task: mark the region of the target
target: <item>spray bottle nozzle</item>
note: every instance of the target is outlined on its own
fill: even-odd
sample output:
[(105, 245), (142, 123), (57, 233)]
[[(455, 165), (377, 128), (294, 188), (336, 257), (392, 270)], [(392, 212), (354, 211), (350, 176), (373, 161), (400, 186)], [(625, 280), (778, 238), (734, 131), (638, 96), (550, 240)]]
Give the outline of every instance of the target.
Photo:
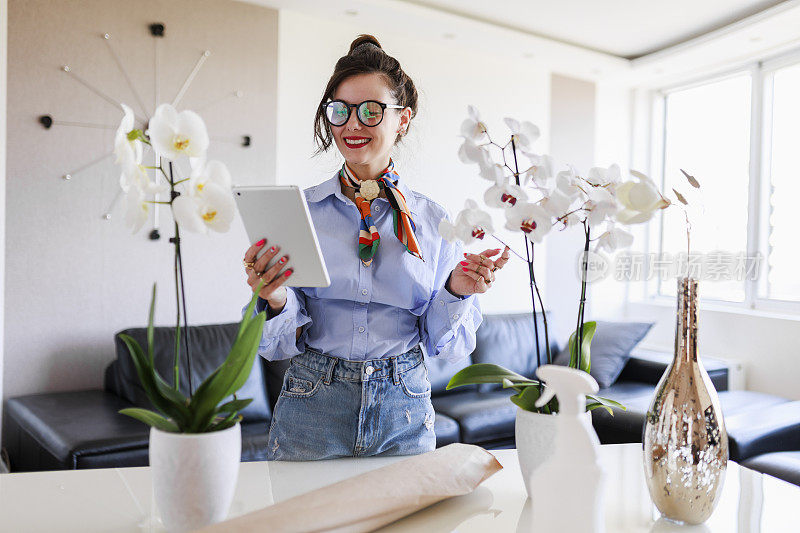
[(555, 389), (551, 387), (546, 387), (539, 399), (535, 402), (535, 406), (540, 408), (547, 404), (556, 394)]

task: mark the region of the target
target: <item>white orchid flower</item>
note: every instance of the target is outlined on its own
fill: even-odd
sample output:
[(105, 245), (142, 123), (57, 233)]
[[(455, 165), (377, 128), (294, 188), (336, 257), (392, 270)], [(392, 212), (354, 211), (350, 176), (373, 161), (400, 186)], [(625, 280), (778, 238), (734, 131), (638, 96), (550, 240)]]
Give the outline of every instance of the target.
[(613, 187), (615, 185), (620, 181), (620, 169), (617, 164), (613, 164), (607, 168), (598, 167), (594, 167), (589, 170), (587, 181), (596, 186), (600, 186), (604, 187), (609, 186)]
[(160, 104), (149, 124), (149, 136), (154, 150), (163, 157), (173, 160), (182, 156), (195, 157), (203, 157), (209, 145), (209, 137), (204, 123), (200, 116), (189, 110), (184, 110), (179, 113), (169, 104)]
[(662, 196), (654, 182), (647, 176), (631, 169), (631, 174), (636, 179), (624, 182), (616, 186), (615, 195), (622, 208), (616, 215), (617, 221), (623, 224), (636, 224), (648, 221), (657, 210), (666, 208), (670, 205), (670, 201)]
[(461, 129), (461, 135), (470, 140), (474, 143), (478, 143), (486, 139), (487, 129), (484, 123), (480, 119), (479, 113), (475, 107), (469, 104), (468, 109), (468, 113), (469, 117), (462, 122)]
[(634, 238), (632, 234), (621, 228), (617, 227), (612, 223), (609, 223), (607, 230), (598, 239), (596, 243), (595, 251), (600, 251), (605, 250), (612, 253), (618, 249), (630, 246), (633, 242)]
[(558, 172), (555, 179), (555, 187), (564, 194), (572, 198), (582, 195), (583, 193), (580, 187), (580, 181), (577, 173), (575, 169), (572, 165), (568, 165), (569, 169)]
[(523, 184), (527, 185), (532, 182), (536, 187), (543, 188), (549, 188), (551, 178), (553, 177), (553, 172), (554, 162), (552, 157), (548, 155), (543, 155), (539, 157), (538, 164), (535, 165), (525, 173)]
[(607, 219), (611, 219), (619, 210), (619, 206), (614, 196), (606, 188), (589, 186), (587, 192), (589, 199), (584, 207), (588, 211), (587, 220), (590, 226), (597, 226)]
[(123, 171), (120, 177), (120, 187), (126, 194), (132, 186), (137, 186), (146, 194), (158, 194), (168, 191), (170, 187), (165, 181), (155, 181), (151, 180), (146, 168), (140, 164), (133, 164)]
[(469, 245), (478, 240), (484, 239), (486, 235), (492, 234), (494, 231), (492, 220), (489, 214), (479, 208), (477, 203), (470, 199), (465, 202), (465, 208), (459, 212), (454, 224), (444, 218), (439, 222), (438, 230), (441, 236), (450, 242), (457, 240), (462, 241), (465, 245)]
[(141, 142), (137, 139), (132, 141), (128, 139), (128, 134), (135, 128), (135, 117), (131, 108), (125, 104), (121, 104), (124, 115), (115, 133), (114, 146), (114, 153), (116, 157), (115, 163), (120, 165), (124, 172), (128, 171), (132, 166), (140, 164), (142, 160), (143, 150)]
[(482, 167), (493, 163), (487, 149), (484, 147), (477, 144), (469, 138), (465, 138), (464, 143), (460, 146), (458, 154), (459, 158), (463, 163), (468, 164), (476, 163)]
[(484, 201), (487, 206), (506, 209), (512, 207), (518, 202), (525, 202), (529, 199), (526, 193), (521, 187), (511, 183), (510, 177), (505, 177), (497, 180), (496, 184), (489, 188), (484, 195)]
[(537, 243), (541, 242), (544, 236), (550, 231), (551, 225), (551, 219), (545, 210), (541, 207), (533, 203), (527, 202), (518, 202), (515, 206), (510, 208), (505, 211), (506, 217), (506, 228), (513, 231), (522, 231), (531, 242)]
[(520, 150), (526, 153), (531, 151), (533, 143), (539, 138), (540, 134), (539, 128), (531, 122), (527, 121), (519, 121), (513, 118), (504, 118), (504, 121), (511, 131), (514, 142), (515, 148)]
[(203, 161), (194, 165), (192, 171), (189, 182), (189, 195), (196, 196), (202, 195), (206, 188), (210, 184), (215, 184), (225, 191), (230, 191), (232, 182), (230, 173), (224, 163), (216, 160), (212, 160), (207, 162)]
[(566, 195), (556, 188), (548, 195), (543, 199), (540, 205), (552, 218), (559, 218), (571, 211), (570, 207), (571, 207), (575, 199)]
[(502, 164), (491, 162), (487, 164), (481, 164), (480, 169), (479, 176), (485, 179), (496, 183), (496, 182), (505, 178), (505, 173), (506, 169)]
[(235, 203), (230, 192), (218, 184), (207, 182), (199, 195), (183, 194), (174, 199), (172, 204), (173, 214), (179, 226), (191, 232), (208, 233), (208, 229), (220, 232), (228, 231), (233, 220), (235, 211)]
[(126, 208), (125, 215), (125, 223), (127, 227), (131, 228), (132, 233), (138, 232), (148, 219), (150, 207), (146, 200), (145, 192), (135, 182), (128, 190), (126, 194), (124, 204)]

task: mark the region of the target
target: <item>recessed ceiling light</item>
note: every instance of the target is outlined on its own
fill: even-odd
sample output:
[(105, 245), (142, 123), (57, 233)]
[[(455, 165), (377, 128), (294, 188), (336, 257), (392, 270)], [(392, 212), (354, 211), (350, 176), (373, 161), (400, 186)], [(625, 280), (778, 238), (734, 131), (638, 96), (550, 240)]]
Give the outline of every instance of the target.
[(441, 36), (446, 39), (453, 39), (455, 38), (455, 34), (451, 33), (445, 33)]
[(354, 16), (358, 15), (358, 10), (354, 9), (347, 9), (349, 10), (345, 10), (345, 14), (352, 16)]

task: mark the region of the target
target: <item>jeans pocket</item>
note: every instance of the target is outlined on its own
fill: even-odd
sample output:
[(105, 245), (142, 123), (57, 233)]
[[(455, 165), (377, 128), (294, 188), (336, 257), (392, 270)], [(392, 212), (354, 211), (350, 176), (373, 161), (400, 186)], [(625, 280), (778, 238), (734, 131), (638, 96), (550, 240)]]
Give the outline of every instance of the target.
[(399, 374), (400, 385), (406, 395), (412, 398), (429, 398), (431, 395), (431, 384), (428, 378), (428, 374), (426, 366), (424, 362), (420, 362), (418, 365)]
[(283, 386), (280, 392), (280, 396), (290, 398), (309, 398), (315, 395), (321, 387), (324, 376), (322, 373), (308, 368), (302, 365), (292, 362), (287, 370)]

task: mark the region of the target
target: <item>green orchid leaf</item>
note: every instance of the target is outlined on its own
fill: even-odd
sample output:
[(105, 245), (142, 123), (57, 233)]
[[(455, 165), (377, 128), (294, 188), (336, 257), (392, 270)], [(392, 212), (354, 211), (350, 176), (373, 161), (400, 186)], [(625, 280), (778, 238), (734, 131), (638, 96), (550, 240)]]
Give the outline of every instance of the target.
[[(157, 372), (150, 364), (150, 360), (145, 355), (141, 347), (136, 340), (125, 334), (118, 335), (128, 349), (135, 367), (138, 376), (146, 395), (157, 409), (175, 420), (177, 424), (184, 428), (189, 421), (190, 413), (182, 396), (178, 398), (174, 396), (167, 397), (161, 392), (164, 388), (159, 386)], [(166, 388), (173, 390), (168, 385)]]
[[(592, 339), (596, 331), (597, 324), (594, 320), (583, 324), (583, 336), (581, 344), (581, 367), (580, 369), (588, 373), (591, 367), (591, 363), (590, 348)], [(577, 368), (577, 345), (576, 341), (577, 333), (577, 328), (569, 337), (570, 358), (569, 367), (573, 368)]]
[(222, 405), (217, 408), (217, 413), (232, 413), (243, 409), (253, 401), (253, 399), (236, 399), (238, 400), (233, 400)]
[(605, 407), (613, 408), (617, 408), (622, 410), (626, 410), (626, 407), (622, 404), (614, 400), (602, 397), (591, 395), (586, 395), (587, 402), (593, 402), (598, 403)]
[(536, 407), (535, 402), (540, 398), (539, 387), (527, 387), (522, 391), (510, 397), (511, 401), (522, 409), (533, 412), (540, 412), (540, 408)]
[(235, 417), (235, 412), (232, 415), (208, 427), (206, 432), (216, 431), (220, 431), (231, 427), (242, 420), (242, 416), (240, 415)]
[(251, 371), (263, 331), (263, 326), (266, 316), (262, 311), (254, 319), (248, 320), (243, 332), (236, 340), (228, 356), (219, 369), (211, 378), (203, 382), (193, 397), (190, 407), (195, 416), (193, 427), (197, 431), (211, 420), (216, 406), (225, 398), (236, 392), (245, 382)]
[(172, 420), (168, 419), (157, 413), (146, 409), (136, 408), (126, 408), (119, 411), (118, 412), (125, 415), (130, 416), (146, 424), (157, 428), (163, 431), (171, 432), (175, 433), (179, 432), (179, 428)]
[(450, 380), (446, 387), (446, 390), (460, 386), (466, 385), (492, 383), (503, 384), (505, 379), (511, 382), (515, 385), (527, 384), (529, 385), (538, 384), (538, 381), (530, 379), (517, 373), (494, 364), (486, 363), (476, 363), (465, 368), (456, 373)]

